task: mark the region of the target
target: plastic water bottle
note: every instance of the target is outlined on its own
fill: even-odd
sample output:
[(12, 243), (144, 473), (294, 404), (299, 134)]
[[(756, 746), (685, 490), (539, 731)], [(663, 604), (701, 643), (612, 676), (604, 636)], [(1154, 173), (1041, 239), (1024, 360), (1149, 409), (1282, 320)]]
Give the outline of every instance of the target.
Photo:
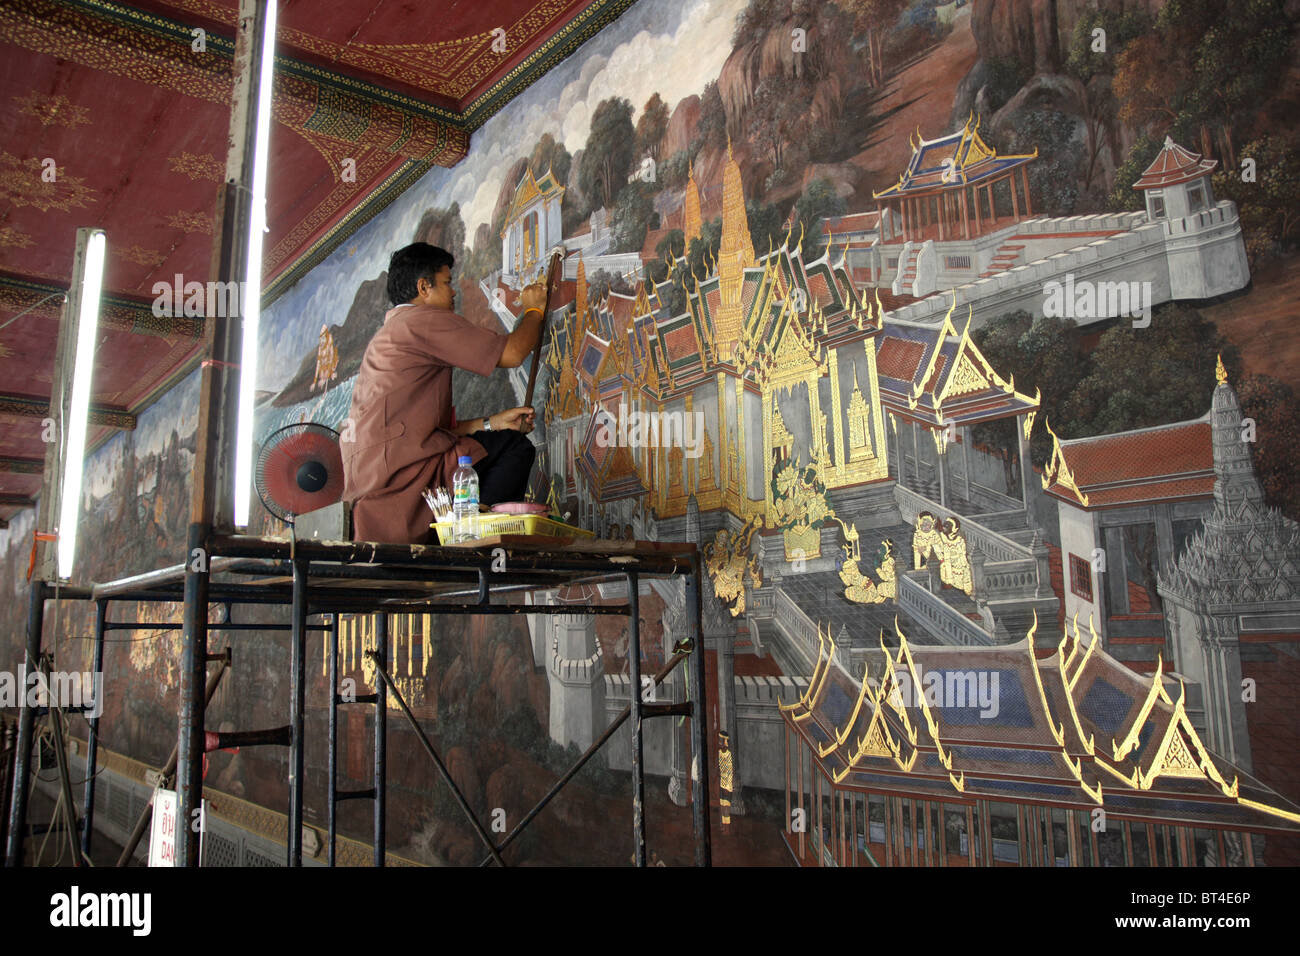
[(453, 540), (457, 542), (471, 540), (478, 537), (479, 492), (479, 480), (470, 456), (459, 456), (458, 467), (453, 476), (454, 492), (453, 512), (454, 518)]

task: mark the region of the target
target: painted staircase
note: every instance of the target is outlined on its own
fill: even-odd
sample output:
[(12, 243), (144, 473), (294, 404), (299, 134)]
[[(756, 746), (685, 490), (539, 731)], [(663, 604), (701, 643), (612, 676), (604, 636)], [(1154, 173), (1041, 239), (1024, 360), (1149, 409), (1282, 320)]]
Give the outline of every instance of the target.
[(990, 263), (988, 270), (981, 273), (979, 278), (986, 278), (1008, 270), (1020, 264), (1026, 243), (1013, 241), (1018, 237), (1014, 236), (997, 247)]
[(916, 279), (917, 261), (921, 248), (920, 244), (916, 244), (911, 248), (906, 257), (899, 265), (902, 270), (902, 289), (910, 294)]

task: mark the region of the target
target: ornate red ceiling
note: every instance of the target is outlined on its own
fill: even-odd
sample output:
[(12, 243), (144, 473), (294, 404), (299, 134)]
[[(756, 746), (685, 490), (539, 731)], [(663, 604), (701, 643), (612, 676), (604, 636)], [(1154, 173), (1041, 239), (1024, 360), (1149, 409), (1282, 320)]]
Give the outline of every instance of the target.
[[(59, 313), (58, 293), (69, 283), (76, 228), (103, 227), (108, 237), (103, 324), (94, 384), (92, 444), (99, 444), (117, 427), (134, 427), (134, 415), (196, 364), (204, 320), (155, 318), (151, 310), (155, 281), (208, 280), (217, 189), (224, 176), (237, 0), (142, 0), (130, 6), (99, 0), (0, 0), (0, 191), (0, 492), (0, 519), (40, 490), (41, 419), (48, 404)], [(470, 133), (506, 102), (629, 6), (632, 0), (514, 0), (417, 4), (401, 0), (283, 0), (279, 13), (263, 298), (274, 298), (431, 167), (456, 163), (468, 150)], [(194, 30), (204, 30), (204, 50), (196, 50)]]

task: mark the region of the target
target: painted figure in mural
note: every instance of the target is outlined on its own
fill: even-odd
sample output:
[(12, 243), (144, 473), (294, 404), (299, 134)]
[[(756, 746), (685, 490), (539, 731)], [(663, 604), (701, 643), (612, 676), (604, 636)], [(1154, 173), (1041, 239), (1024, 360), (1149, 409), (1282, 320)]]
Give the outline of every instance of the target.
[(750, 542), (758, 523), (752, 519), (735, 535), (724, 528), (717, 531), (713, 542), (706, 544), (703, 551), (705, 567), (713, 582), (714, 592), (719, 599), (728, 604), (733, 617), (745, 612), (745, 578), (748, 574), (751, 587), (759, 587), (762, 583), (761, 566), (757, 556), (749, 556)]
[(960, 522), (955, 516), (947, 519), (944, 523), (938, 551), (941, 558), (940, 573), (941, 581), (970, 595), (972, 591), (972, 574), (968, 558), (966, 541), (960, 533)]
[(936, 559), (942, 560), (943, 551), (941, 537), (942, 533), (939, 524), (932, 513), (928, 511), (922, 511), (918, 517), (912, 543), (914, 562), (914, 569), (920, 569), (932, 554)]
[(337, 378), (337, 369), (339, 362), (339, 355), (337, 347), (327, 325), (322, 324), (318, 346), (315, 376), (311, 387), (313, 391), (319, 387), (323, 389), (328, 387), (329, 383)]
[(855, 541), (843, 546), (846, 556), (839, 572), (840, 577), (845, 586), (844, 598), (856, 603), (877, 604), (896, 599), (896, 570), (892, 539), (886, 539), (878, 556), (877, 574), (880, 578), (879, 584), (860, 570), (855, 531)]
[(884, 599), (879, 593), (874, 581), (860, 570), (858, 559), (850, 557), (848, 547), (844, 546), (846, 557), (839, 571), (840, 578), (845, 587), (844, 595), (846, 599), (855, 603), (870, 604), (882, 603)]
[(389, 263), (387, 292), (393, 307), (367, 348), (354, 387), (350, 411), (342, 435), (345, 481), (344, 499), (353, 502), (354, 540), (406, 543), (432, 543), (431, 515), (420, 493), (425, 487), (452, 487), (458, 456), (470, 456), (480, 481), (480, 504), (489, 505), (523, 497), (536, 454), (526, 434), (534, 428), (535, 410), (526, 406), (504, 410), (488, 417), (455, 421), (451, 401), (453, 367), (487, 376), (496, 368), (515, 368), (531, 355), (540, 337), (545, 291), (540, 284), (524, 289), (521, 298), (525, 311), (511, 334), (478, 327), (453, 311), (456, 292), (451, 280), (452, 254), (422, 241), (395, 251)]
[(892, 538), (886, 538), (882, 544), (880, 553), (877, 574), (880, 579), (880, 583), (877, 590), (885, 599), (896, 600), (897, 594), (897, 588), (895, 550), (895, 544)]
[(784, 529), (799, 526), (818, 528), (834, 517), (825, 494), (825, 487), (818, 481), (815, 467), (811, 465), (799, 471), (791, 459), (775, 467), (772, 482), (774, 508), (769, 516), (769, 527)]
[(718, 737), (719, 742), (718, 757), (719, 787), (721, 815), (721, 820), (724, 831), (730, 824), (731, 798), (734, 788), (734, 761), (732, 752), (730, 748), (730, 736), (725, 732), (719, 730)]

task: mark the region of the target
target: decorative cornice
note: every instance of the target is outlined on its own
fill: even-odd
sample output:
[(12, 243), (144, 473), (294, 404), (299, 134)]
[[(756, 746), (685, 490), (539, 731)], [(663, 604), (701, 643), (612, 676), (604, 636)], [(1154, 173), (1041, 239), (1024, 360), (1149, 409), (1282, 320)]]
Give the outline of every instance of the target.
[[(277, 54), (275, 58), (275, 72), (306, 79), (405, 111), (417, 113), (459, 129), (466, 129), (462, 113), (413, 97), (392, 91), (372, 83), (298, 59)], [(55, 0), (61, 5), (80, 10), (90, 15), (111, 20), (132, 29), (175, 40), (188, 47), (193, 39), (193, 25), (154, 13), (140, 10), (106, 0)], [(234, 38), (207, 29), (205, 42), (207, 49), (229, 59), (233, 59), (235, 44)]]
[(0, 457), (0, 472), (15, 474), (42, 474), (44, 463), (42, 459), (7, 457)]
[[(146, 303), (106, 293), (101, 296), (99, 323), (102, 328), (168, 338), (181, 337), (202, 338), (204, 322), (203, 317), (160, 317), (153, 314), (152, 302)], [(17, 311), (30, 308), (30, 314), (58, 319), (62, 305), (58, 299), (49, 297), (66, 293), (67, 286), (42, 283), (15, 276), (0, 274), (0, 307)]]
[(367, 197), (319, 237), (293, 261), (291, 265), (279, 273), (263, 290), (262, 309), (266, 309), (306, 274), (325, 259), (354, 233), (386, 208), (436, 164), (429, 162), (407, 161), (371, 190)]
[[(629, 8), (636, 0), (594, 0), (537, 49), (459, 111), (405, 94), (292, 57), (276, 55), (276, 71), (310, 80), (409, 112), (417, 113), (467, 134), (476, 130), (524, 90), (569, 56)], [(192, 25), (154, 13), (142, 11), (106, 0), (57, 0), (60, 4), (114, 20), (130, 27), (190, 44)], [(234, 39), (209, 29), (206, 40), (208, 49), (233, 59)]]
[[(28, 396), (0, 393), (0, 413), (29, 417), (46, 418), (50, 413), (49, 400)], [(136, 429), (137, 416), (120, 408), (91, 404), (89, 414), (90, 424), (130, 430)]]
[(635, 0), (594, 0), (524, 60), (482, 94), (467, 105), (459, 117), (464, 129), (470, 132), (476, 130), (518, 95), (578, 49), (588, 40), (632, 6)]

